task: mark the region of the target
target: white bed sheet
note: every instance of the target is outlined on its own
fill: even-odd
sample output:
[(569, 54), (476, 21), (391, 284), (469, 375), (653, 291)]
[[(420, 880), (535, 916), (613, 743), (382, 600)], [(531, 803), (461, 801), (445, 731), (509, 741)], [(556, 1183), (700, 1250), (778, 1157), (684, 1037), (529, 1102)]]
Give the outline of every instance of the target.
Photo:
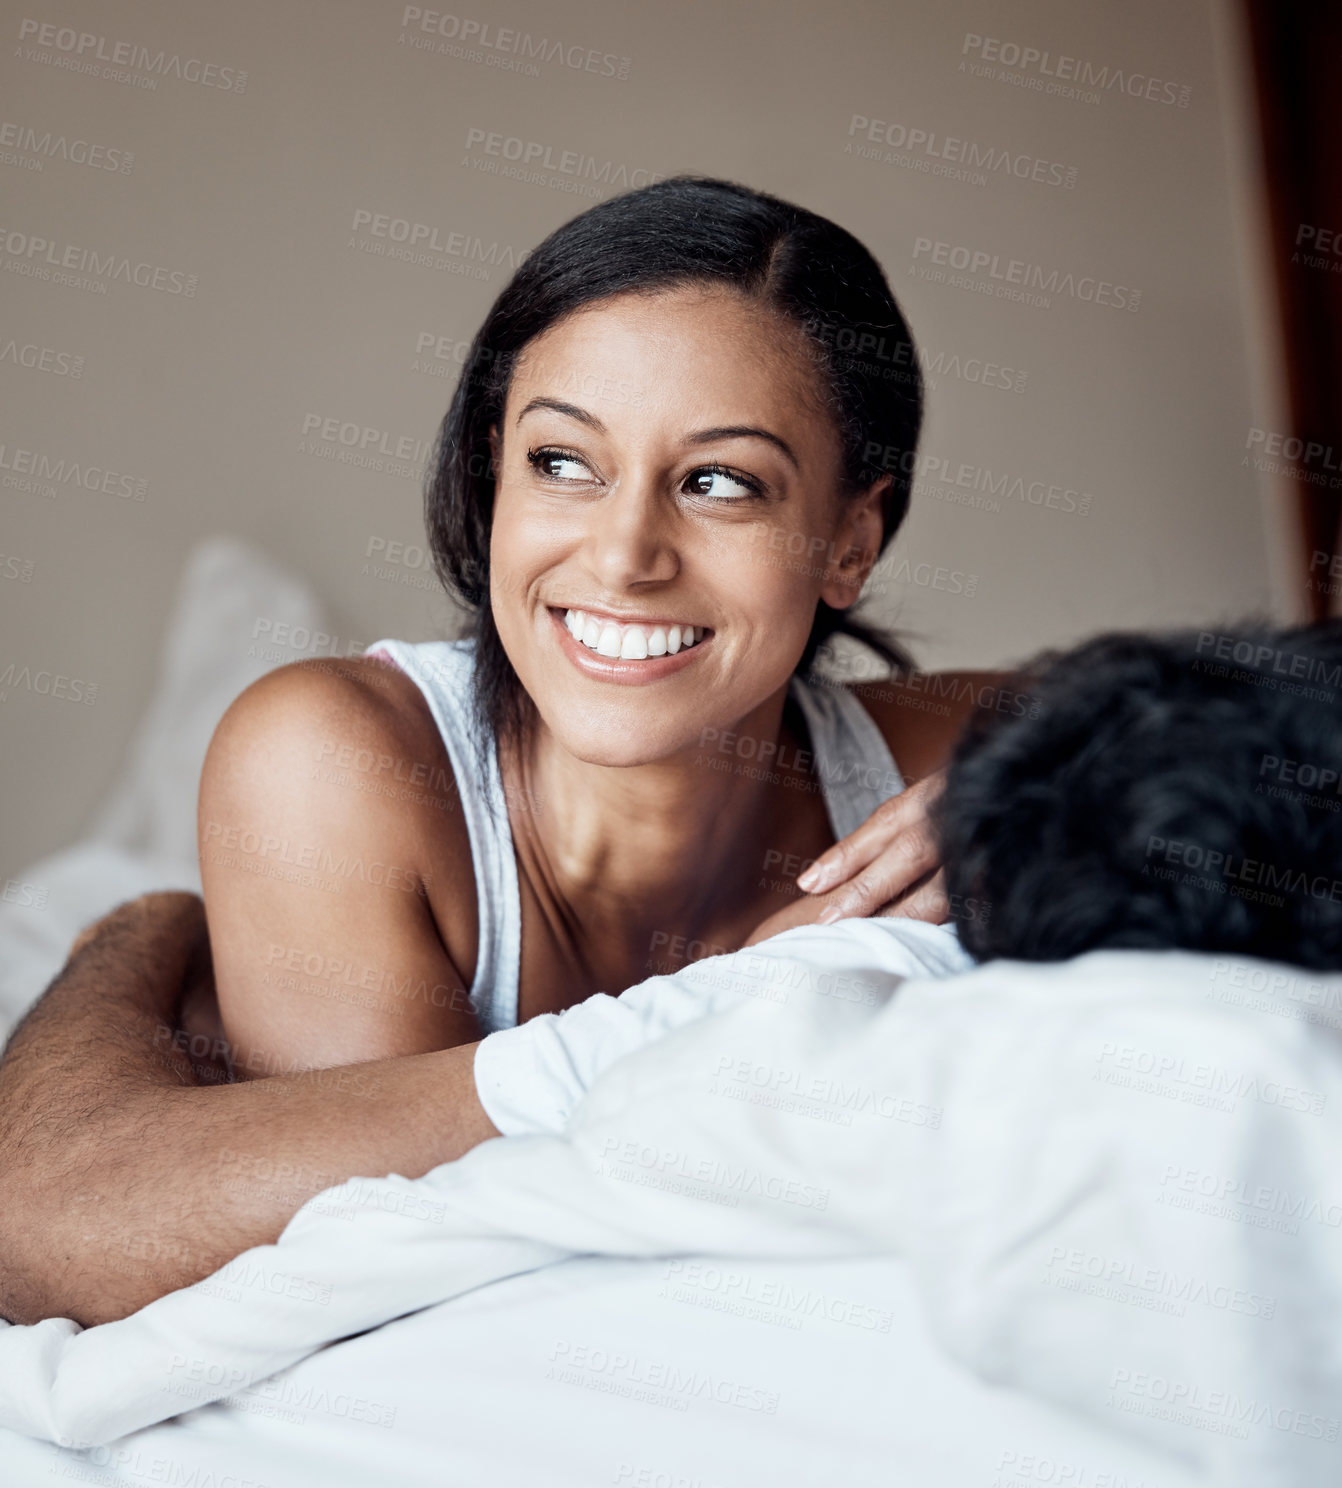
[[(35, 1488), (68, 1478), (126, 1488), (162, 1483), (180, 1488), (569, 1488), (829, 1488), (1182, 1488), (1205, 1481), (1170, 1457), (1015, 1391), (986, 1385), (947, 1357), (930, 1338), (906, 1269), (887, 1260), (725, 1263), (714, 1258), (636, 1261), (585, 1256), (501, 1282), (331, 1346), (247, 1392), (85, 1453), (71, 1452), (0, 1430), (0, 1480), (9, 1488)], [(616, 1391), (671, 1368), (695, 1384), (642, 1401)], [(787, 1305), (728, 1312), (714, 1304), (768, 1295), (771, 1284)], [(707, 1382), (743, 1388), (742, 1405), (720, 1404), (703, 1392)], [(833, 1322), (816, 1308), (816, 1297), (846, 1319)]]

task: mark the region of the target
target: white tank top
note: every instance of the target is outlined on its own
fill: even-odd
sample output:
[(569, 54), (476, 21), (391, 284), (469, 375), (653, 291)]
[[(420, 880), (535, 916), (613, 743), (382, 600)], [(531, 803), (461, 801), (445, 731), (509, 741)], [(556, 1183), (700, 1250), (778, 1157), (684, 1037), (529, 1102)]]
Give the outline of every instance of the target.
[[(414, 643), (384, 640), (365, 653), (389, 659), (414, 681), (425, 697), (444, 742), (456, 780), (468, 830), (476, 882), (479, 947), (470, 998), (486, 1032), (512, 1027), (517, 1023), (521, 938), (521, 907), (514, 847), (496, 751), (491, 749), (483, 779), (474, 743), (474, 641)], [(810, 737), (810, 750), (836, 841), (850, 834), (885, 800), (903, 790), (904, 783), (879, 730), (857, 697), (842, 687), (813, 687), (794, 676), (788, 686), (804, 717)], [(724, 735), (716, 753), (728, 768), (751, 771), (755, 740)]]

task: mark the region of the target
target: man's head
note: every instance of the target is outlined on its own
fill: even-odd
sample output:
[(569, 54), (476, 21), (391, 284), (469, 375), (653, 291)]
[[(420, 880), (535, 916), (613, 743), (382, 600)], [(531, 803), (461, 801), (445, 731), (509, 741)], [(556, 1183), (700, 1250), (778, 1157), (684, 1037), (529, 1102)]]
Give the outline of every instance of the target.
[(1342, 620), (1311, 627), (1102, 637), (1064, 654), (1045, 654), (1027, 669), (1020, 684), (1040, 705), (1026, 717), (979, 714), (957, 746), (937, 816), (950, 894), (988, 907), (959, 927), (966, 948), (978, 959), (1060, 960), (1098, 948), (1187, 949), (1279, 959), (1317, 969), (1342, 969)]

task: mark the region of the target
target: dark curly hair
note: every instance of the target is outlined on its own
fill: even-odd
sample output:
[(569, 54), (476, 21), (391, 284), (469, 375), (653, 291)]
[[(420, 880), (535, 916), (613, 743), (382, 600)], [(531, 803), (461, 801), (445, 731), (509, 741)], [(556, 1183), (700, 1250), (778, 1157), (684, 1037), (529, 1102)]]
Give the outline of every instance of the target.
[(1045, 654), (1022, 674), (1019, 685), (1038, 706), (1019, 716), (977, 713), (956, 747), (935, 818), (952, 898), (980, 907), (959, 921), (960, 938), (974, 957), (1056, 961), (1099, 948), (1183, 949), (1280, 959), (1318, 970), (1342, 968), (1342, 620), (1291, 629), (1250, 626), (1227, 631), (1103, 636), (1063, 655)]
[[(534, 714), (499, 638), (489, 601), (489, 548), (495, 481), (489, 446), (490, 425), (501, 423), (512, 370), (525, 346), (565, 316), (604, 298), (695, 284), (730, 286), (785, 315), (804, 331), (824, 396), (842, 438), (845, 483), (856, 491), (887, 475), (893, 477), (884, 502), (883, 548), (906, 516), (922, 410), (922, 383), (911, 335), (878, 263), (856, 238), (829, 220), (778, 198), (722, 180), (678, 176), (603, 202), (561, 226), (530, 253), (497, 299), (474, 340), (432, 454), (425, 499), (427, 533), (439, 576), (449, 592), (473, 612), (479, 745), (524, 735)], [(808, 671), (822, 642), (837, 632), (853, 636), (897, 668), (912, 664), (895, 639), (820, 601), (798, 672)]]

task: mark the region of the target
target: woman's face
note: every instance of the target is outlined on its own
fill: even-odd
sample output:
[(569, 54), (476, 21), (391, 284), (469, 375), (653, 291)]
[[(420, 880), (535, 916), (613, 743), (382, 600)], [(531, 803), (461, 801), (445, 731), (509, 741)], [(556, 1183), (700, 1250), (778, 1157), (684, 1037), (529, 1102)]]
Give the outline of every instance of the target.
[(857, 496), (841, 494), (841, 446), (801, 332), (790, 323), (730, 289), (692, 287), (646, 296), (623, 295), (597, 303), (559, 322), (528, 345), (515, 368), (501, 425), (493, 433), (497, 483), (491, 543), (491, 603), (503, 646), (545, 724), (567, 751), (596, 764), (629, 765), (661, 760), (703, 744), (708, 729), (729, 729), (787, 684), (804, 648), (820, 597), (837, 608), (852, 603), (880, 545), (880, 483)]

